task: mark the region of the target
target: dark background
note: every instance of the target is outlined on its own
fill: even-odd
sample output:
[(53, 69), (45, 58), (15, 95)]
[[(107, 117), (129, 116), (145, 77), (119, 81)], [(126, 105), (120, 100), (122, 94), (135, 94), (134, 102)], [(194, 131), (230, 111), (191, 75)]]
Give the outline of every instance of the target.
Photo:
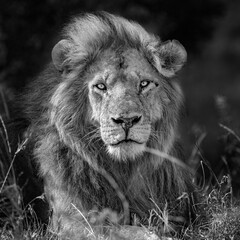
[(50, 60), (51, 50), (55, 43), (58, 33), (71, 16), (80, 12), (103, 10), (123, 16), (137, 21), (150, 31), (160, 35), (162, 40), (177, 39), (184, 45), (188, 53), (188, 63), (179, 76), (186, 98), (186, 109), (182, 119), (181, 132), (188, 157), (199, 138), (206, 132), (206, 136), (201, 143), (199, 158), (210, 163), (217, 175), (225, 173), (224, 165), (224, 158), (234, 170), (229, 170), (239, 187), (240, 165), (240, 153), (239, 142), (228, 138), (231, 134), (220, 127), (218, 123), (223, 123), (238, 134), (239, 125), (240, 89), (240, 1), (236, 0), (122, 0), (115, 1), (111, 0), (69, 0), (65, 1), (49, 0), (11, 0), (0, 2), (0, 92), (6, 94), (6, 86), (9, 90), (9, 96), (14, 92), (21, 92), (23, 87), (29, 82), (43, 69), (44, 65)]

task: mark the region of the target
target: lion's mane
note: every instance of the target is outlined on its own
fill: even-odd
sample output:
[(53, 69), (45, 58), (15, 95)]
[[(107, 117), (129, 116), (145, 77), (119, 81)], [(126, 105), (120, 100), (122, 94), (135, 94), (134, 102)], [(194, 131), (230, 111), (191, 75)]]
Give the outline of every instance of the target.
[[(193, 214), (192, 207), (192, 199), (195, 198), (194, 187), (191, 181), (190, 175), (187, 170), (168, 160), (162, 159), (158, 156), (147, 152), (133, 161), (116, 161), (105, 151), (104, 144), (96, 133), (98, 126), (91, 118), (91, 110), (88, 95), (86, 71), (97, 56), (110, 47), (117, 50), (120, 45), (128, 46), (143, 52), (147, 60), (156, 69), (162, 54), (155, 51), (161, 42), (159, 38), (146, 32), (142, 27), (135, 23), (106, 13), (81, 15), (73, 19), (70, 24), (65, 27), (62, 37), (71, 41), (72, 45), (68, 50), (60, 68), (58, 70), (52, 62), (29, 87), (25, 94), (24, 112), (26, 117), (30, 122), (28, 132), (35, 159), (39, 166), (40, 175), (44, 180), (46, 194), (50, 205), (53, 209), (53, 217), (58, 223), (61, 216), (75, 216), (71, 203), (85, 213), (93, 209), (100, 211), (107, 207), (119, 213), (124, 213), (124, 204), (119, 192), (120, 191), (128, 203), (130, 216), (136, 215), (144, 222), (149, 216), (150, 209), (159, 209), (163, 210), (167, 207), (169, 215), (177, 216), (181, 215), (189, 221), (189, 213)], [(178, 59), (173, 57), (163, 64), (165, 73), (164, 90), (171, 103), (168, 107), (163, 105), (163, 117), (155, 123), (153, 127), (158, 136), (150, 137), (147, 146), (177, 157), (176, 136), (178, 117), (182, 102), (182, 95), (181, 90), (174, 76), (170, 76), (171, 71), (175, 66), (169, 65)], [(188, 198), (184, 197), (179, 200), (183, 193), (189, 194)], [(62, 221), (65, 226), (70, 223)], [(167, 82), (168, 75), (172, 80)], [(133, 218), (129, 218), (130, 224)]]

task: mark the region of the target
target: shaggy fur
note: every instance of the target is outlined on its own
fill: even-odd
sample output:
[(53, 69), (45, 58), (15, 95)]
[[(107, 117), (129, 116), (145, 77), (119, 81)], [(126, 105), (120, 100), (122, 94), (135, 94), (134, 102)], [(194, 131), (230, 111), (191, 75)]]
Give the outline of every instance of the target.
[[(186, 225), (194, 215), (192, 205), (196, 195), (190, 176), (187, 170), (167, 160), (145, 151), (146, 147), (156, 149), (168, 154), (175, 156), (177, 152), (175, 140), (179, 110), (182, 103), (182, 94), (174, 74), (180, 69), (186, 60), (186, 53), (183, 47), (176, 41), (162, 43), (159, 38), (148, 33), (140, 26), (123, 18), (104, 13), (82, 15), (76, 17), (65, 28), (62, 35), (63, 40), (56, 45), (52, 53), (53, 61), (39, 77), (29, 88), (25, 95), (25, 114), (31, 123), (29, 129), (31, 142), (34, 143), (34, 155), (39, 167), (40, 174), (44, 181), (45, 192), (49, 203), (53, 211), (53, 224), (55, 229), (60, 229), (63, 234), (67, 232), (76, 235), (80, 232), (79, 227), (84, 221), (79, 211), (93, 222), (91, 213), (101, 213), (104, 209), (108, 209), (119, 214), (117, 219), (118, 223), (133, 224), (134, 219), (139, 218), (139, 223), (146, 224), (151, 212), (161, 216), (167, 210), (172, 225)], [(150, 124), (150, 132), (143, 136), (144, 142), (141, 149), (136, 147), (139, 154), (135, 153), (131, 156), (130, 151), (126, 149), (126, 154), (109, 152), (100, 132), (103, 127), (103, 120), (110, 111), (100, 107), (97, 112), (97, 106), (105, 96), (103, 93), (92, 93), (91, 83), (97, 74), (102, 62), (107, 61), (108, 56), (112, 56), (119, 61), (119, 69), (129, 69), (123, 64), (127, 61), (123, 54), (132, 49), (135, 55), (139, 56), (158, 81), (140, 100), (136, 100), (141, 95), (131, 92), (132, 102), (139, 104), (144, 101), (148, 102), (143, 111), (149, 110), (144, 119), (149, 118), (146, 124)], [(126, 89), (121, 85), (124, 90), (118, 101), (115, 113), (125, 105)], [(157, 217), (152, 222), (161, 229), (162, 225), (161, 218)], [(145, 99), (152, 99), (150, 103)], [(185, 192), (187, 197), (182, 197)]]

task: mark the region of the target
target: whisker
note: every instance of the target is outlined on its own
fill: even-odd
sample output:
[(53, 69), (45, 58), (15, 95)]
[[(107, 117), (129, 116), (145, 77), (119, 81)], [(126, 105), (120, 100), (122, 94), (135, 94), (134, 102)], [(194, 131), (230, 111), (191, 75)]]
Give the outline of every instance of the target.
[(156, 133), (156, 131), (152, 131), (150, 137), (151, 138), (154, 140), (158, 141), (159, 139), (159, 134)]
[(98, 128), (94, 128), (93, 130), (89, 132), (85, 135), (83, 136), (81, 140), (85, 141), (86, 139), (90, 138), (96, 134), (100, 134), (100, 130)]
[(157, 132), (152, 126), (151, 128), (151, 133), (160, 134), (164, 131), (159, 130)]
[(102, 150), (105, 146), (103, 143), (99, 149), (98, 148), (97, 154), (101, 153)]
[[(95, 143), (95, 145), (98, 141), (102, 140), (101, 139), (100, 135), (96, 133), (93, 137), (92, 135), (88, 140), (90, 141), (87, 142), (86, 140), (87, 144), (86, 143), (85, 147), (89, 147), (92, 143)], [(95, 139), (95, 142), (94, 141)]]

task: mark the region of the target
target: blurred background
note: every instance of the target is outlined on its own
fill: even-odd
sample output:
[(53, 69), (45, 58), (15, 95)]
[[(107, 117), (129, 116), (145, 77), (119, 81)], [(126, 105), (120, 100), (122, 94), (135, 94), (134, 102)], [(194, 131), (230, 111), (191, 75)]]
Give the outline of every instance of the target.
[[(148, 30), (160, 36), (163, 41), (170, 39), (177, 39), (184, 45), (188, 53), (188, 63), (180, 74), (179, 78), (186, 97), (185, 109), (181, 120), (181, 136), (184, 142), (187, 158), (192, 160), (190, 164), (196, 167), (199, 162), (196, 164), (191, 157), (195, 148), (197, 159), (206, 162), (220, 179), (224, 174), (230, 174), (236, 195), (240, 186), (240, 141), (238, 137), (240, 113), (239, 109), (240, 105), (240, 0), (234, 0), (129, 0), (69, 0), (65, 1), (49, 0), (10, 0), (0, 2), (0, 93), (11, 100), (13, 92), (21, 92), (25, 85), (29, 82), (43, 69), (45, 64), (50, 60), (51, 50), (55, 43), (59, 32), (72, 15), (82, 12), (89, 12), (102, 10), (121, 15), (129, 19), (136, 20)], [(0, 104), (2, 109), (4, 104)]]

